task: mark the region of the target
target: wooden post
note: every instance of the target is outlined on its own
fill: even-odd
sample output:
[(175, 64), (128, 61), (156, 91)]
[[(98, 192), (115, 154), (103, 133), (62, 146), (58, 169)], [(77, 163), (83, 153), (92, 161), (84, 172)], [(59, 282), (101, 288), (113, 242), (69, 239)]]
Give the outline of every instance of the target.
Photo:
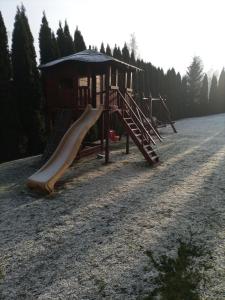
[(109, 121), (110, 123), (109, 114), (109, 91), (111, 80), (111, 67), (109, 67), (106, 73), (105, 80), (106, 98), (105, 109), (106, 109), (104, 113), (104, 117), (105, 133), (105, 163), (107, 164), (109, 161), (109, 132), (110, 126)]
[(130, 134), (126, 133), (126, 154), (129, 154), (129, 135)]
[(104, 125), (104, 113), (103, 113), (100, 119), (100, 134), (101, 148), (102, 153), (104, 149), (104, 132), (105, 134)]
[(95, 109), (96, 107), (96, 75), (94, 74), (92, 74), (92, 101), (91, 105), (92, 104)]
[(152, 100), (152, 98), (151, 93), (149, 97), (150, 101), (150, 118), (151, 120), (153, 116), (152, 113), (153, 106), (151, 105), (153, 105)]
[(100, 78), (100, 103), (103, 104), (103, 75), (101, 75)]
[(124, 86), (125, 92), (127, 88), (127, 72), (125, 72), (125, 77)]
[(74, 110), (76, 111), (78, 110), (79, 102), (80, 98), (79, 100), (78, 85), (78, 78), (77, 74), (76, 74), (73, 79), (73, 92), (74, 96), (73, 94), (74, 100)]
[(116, 67), (116, 80), (115, 84), (118, 88), (118, 69)]
[(131, 71), (130, 76), (130, 89), (134, 88), (133, 87), (133, 73)]
[[(90, 78), (91, 74), (90, 76), (90, 70), (88, 70), (88, 95), (85, 95), (87, 97), (86, 104), (92, 104), (91, 101), (91, 95), (90, 93), (91, 89), (90, 91), (91, 85), (91, 76)], [(86, 94), (86, 92), (84, 93)]]
[(111, 66), (109, 66), (108, 77), (108, 86), (111, 87), (112, 83), (112, 71)]

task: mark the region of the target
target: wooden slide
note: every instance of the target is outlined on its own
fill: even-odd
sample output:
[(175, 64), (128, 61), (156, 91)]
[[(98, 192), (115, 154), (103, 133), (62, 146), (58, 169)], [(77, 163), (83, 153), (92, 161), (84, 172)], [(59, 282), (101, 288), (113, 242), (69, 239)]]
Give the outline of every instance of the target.
[(67, 168), (71, 165), (75, 158), (78, 152), (82, 142), (89, 129), (94, 125), (101, 115), (103, 110), (103, 105), (95, 109), (90, 105), (87, 106), (84, 112), (78, 120), (74, 122), (65, 134), (62, 139), (55, 151), (50, 158), (38, 171), (28, 178), (27, 183), (28, 187), (38, 189), (50, 193), (53, 191), (56, 182), (65, 172)]

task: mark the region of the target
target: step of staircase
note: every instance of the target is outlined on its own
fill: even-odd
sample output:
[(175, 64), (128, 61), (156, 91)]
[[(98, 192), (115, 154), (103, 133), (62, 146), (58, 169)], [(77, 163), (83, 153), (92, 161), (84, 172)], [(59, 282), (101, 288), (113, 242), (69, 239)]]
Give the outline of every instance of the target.
[(144, 157), (150, 165), (154, 165), (158, 163), (159, 162), (159, 158), (158, 156), (152, 147), (152, 145), (146, 139), (142, 141), (142, 134), (140, 129), (138, 125), (135, 122), (131, 116), (128, 116), (128, 114), (126, 111), (126, 115), (124, 118), (123, 115), (120, 111), (116, 111), (122, 123), (134, 142), (137, 146)]

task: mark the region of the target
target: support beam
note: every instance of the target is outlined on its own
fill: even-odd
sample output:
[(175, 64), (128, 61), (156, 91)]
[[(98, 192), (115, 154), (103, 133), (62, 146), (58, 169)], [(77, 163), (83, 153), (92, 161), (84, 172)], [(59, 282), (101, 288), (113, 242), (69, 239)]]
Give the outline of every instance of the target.
[(104, 150), (104, 136), (105, 132), (104, 125), (104, 113), (103, 113), (100, 119), (100, 134), (101, 148), (102, 153)]
[(125, 72), (125, 73), (124, 77), (125, 75), (124, 86), (125, 91), (127, 88), (127, 72)]
[(116, 82), (115, 84), (118, 88), (118, 69), (116, 67)]
[(130, 134), (126, 133), (126, 154), (129, 154), (130, 153), (129, 148), (129, 135)]
[(111, 67), (109, 67), (106, 73), (105, 79), (106, 97), (105, 109), (106, 109), (104, 113), (104, 117), (105, 133), (105, 163), (107, 164), (109, 161), (109, 131), (110, 127), (109, 108), (109, 91), (111, 80)]
[(101, 75), (100, 78), (100, 103), (103, 104), (103, 75)]
[(131, 72), (130, 75), (130, 89), (134, 88), (133, 87), (133, 72)]
[(109, 66), (108, 73), (108, 86), (110, 87), (112, 84), (112, 71), (111, 66)]
[(92, 74), (92, 103), (93, 107), (97, 108), (96, 107), (96, 75), (94, 74)]
[(91, 101), (91, 92), (90, 94), (91, 90), (91, 79), (90, 70), (88, 70), (88, 93), (87, 98), (88, 96), (87, 102), (88, 104), (92, 104)]

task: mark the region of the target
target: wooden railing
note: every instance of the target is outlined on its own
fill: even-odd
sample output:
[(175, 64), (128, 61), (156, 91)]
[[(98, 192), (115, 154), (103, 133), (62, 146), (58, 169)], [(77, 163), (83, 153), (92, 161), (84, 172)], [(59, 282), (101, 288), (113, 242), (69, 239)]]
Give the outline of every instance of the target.
[(79, 107), (86, 107), (86, 106), (90, 101), (90, 92), (89, 87), (83, 86), (79, 87), (78, 88), (78, 103), (77, 103)]
[(139, 117), (140, 122), (150, 130), (152, 131), (157, 138), (161, 141), (163, 140), (157, 131), (148, 119), (132, 97), (127, 91), (126, 94), (129, 98), (129, 100), (130, 100), (134, 110), (138, 113), (137, 114)]
[(141, 133), (141, 137), (142, 145), (143, 147), (145, 139), (148, 143), (152, 142), (150, 143), (156, 144), (154, 140), (151, 136), (149, 132), (147, 130), (144, 125), (141, 121), (139, 117), (128, 102), (124, 96), (120, 91), (121, 90), (117, 90), (119, 98), (121, 98), (117, 100), (122, 100), (121, 103), (121, 107), (120, 107), (122, 115), (124, 119), (129, 118), (129, 117), (132, 118), (137, 126)]

